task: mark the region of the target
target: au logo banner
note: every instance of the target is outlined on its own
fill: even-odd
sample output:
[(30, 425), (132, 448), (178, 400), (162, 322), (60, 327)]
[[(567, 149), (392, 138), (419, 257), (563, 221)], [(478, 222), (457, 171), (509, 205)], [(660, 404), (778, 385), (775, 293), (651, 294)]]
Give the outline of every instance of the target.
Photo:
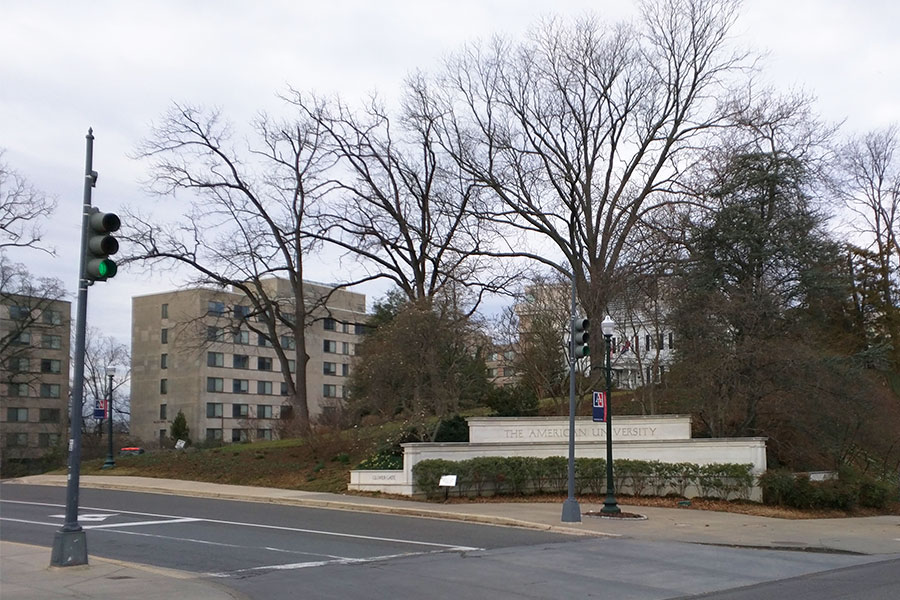
[(592, 414), (593, 422), (606, 422), (606, 399), (605, 392), (597, 391), (593, 391)]

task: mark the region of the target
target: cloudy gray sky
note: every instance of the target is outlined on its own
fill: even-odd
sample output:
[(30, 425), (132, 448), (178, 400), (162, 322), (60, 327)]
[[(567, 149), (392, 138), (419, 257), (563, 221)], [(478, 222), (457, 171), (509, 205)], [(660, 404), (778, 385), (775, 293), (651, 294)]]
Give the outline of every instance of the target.
[[(410, 70), (436, 68), (442, 58), (465, 42), (499, 33), (519, 37), (543, 15), (579, 16), (591, 12), (604, 19), (617, 20), (635, 15), (629, 0), (555, 0), (551, 2), (500, 0), (330, 0), (258, 0), (254, 2), (190, 0), (5, 0), (0, 18), (0, 148), (6, 148), (5, 161), (60, 203), (53, 219), (45, 228), (46, 240), (58, 250), (55, 257), (19, 252), (12, 258), (32, 264), (33, 272), (60, 278), (74, 295), (77, 278), (85, 135), (89, 126), (95, 133), (94, 167), (100, 175), (93, 203), (107, 211), (154, 201), (141, 192), (142, 165), (127, 156), (172, 101), (219, 106), (230, 120), (245, 124), (259, 110), (279, 111), (275, 94), (289, 86), (357, 99), (375, 89), (389, 100)], [(867, 131), (900, 121), (900, 35), (900, 4), (889, 0), (746, 0), (742, 16), (733, 32), (736, 44), (767, 52), (763, 74), (770, 83), (785, 90), (800, 88), (816, 95), (818, 111), (829, 121), (843, 121), (843, 134)], [(128, 343), (130, 337), (130, 296), (171, 289), (181, 282), (175, 274), (148, 276), (123, 271), (112, 281), (92, 287), (88, 322)], [(312, 280), (331, 281), (333, 265), (318, 264), (307, 270)], [(361, 290), (376, 298), (384, 289), (375, 286)]]

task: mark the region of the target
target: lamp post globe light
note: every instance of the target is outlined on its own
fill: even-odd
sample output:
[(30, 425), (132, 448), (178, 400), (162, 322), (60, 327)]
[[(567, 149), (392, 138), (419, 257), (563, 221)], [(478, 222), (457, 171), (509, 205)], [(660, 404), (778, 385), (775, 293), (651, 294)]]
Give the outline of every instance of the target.
[(606, 447), (607, 451), (606, 464), (606, 484), (607, 492), (601, 514), (615, 515), (621, 512), (617, 504), (614, 493), (613, 480), (612, 430), (611, 399), (611, 344), (615, 323), (608, 314), (601, 323), (601, 329), (605, 340), (606, 358)]
[(115, 468), (113, 434), (113, 380), (116, 373), (115, 367), (109, 366), (106, 369), (106, 375), (108, 378), (107, 401), (108, 442), (108, 453), (102, 469)]

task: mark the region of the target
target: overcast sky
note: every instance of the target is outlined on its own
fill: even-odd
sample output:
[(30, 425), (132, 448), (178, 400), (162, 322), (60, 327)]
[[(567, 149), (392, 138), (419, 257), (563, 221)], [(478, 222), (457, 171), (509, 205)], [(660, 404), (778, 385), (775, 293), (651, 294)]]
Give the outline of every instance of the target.
[[(42, 190), (58, 199), (59, 207), (44, 236), (57, 250), (56, 257), (18, 252), (12, 258), (31, 264), (33, 273), (61, 278), (74, 299), (76, 293), (85, 141), (88, 126), (95, 130), (94, 167), (100, 174), (92, 202), (106, 211), (153, 201), (141, 192), (144, 165), (126, 157), (172, 101), (220, 107), (230, 120), (245, 124), (258, 110), (279, 111), (276, 94), (288, 86), (325, 93), (337, 92), (352, 102), (374, 89), (390, 100), (410, 70), (438, 68), (441, 58), (468, 41), (498, 33), (519, 37), (544, 15), (578, 16), (591, 12), (606, 20), (632, 18), (635, 7), (627, 0), (555, 0), (546, 2), (501, 0), (392, 0), (362, 1), (258, 0), (254, 2), (183, 0), (130, 1), (78, 0), (5, 0), (0, 18), (0, 148), (6, 148), (4, 160)], [(763, 76), (780, 89), (801, 88), (818, 96), (817, 107), (824, 119), (844, 122), (843, 134), (862, 132), (900, 122), (900, 35), (900, 4), (889, 0), (746, 0), (742, 16), (733, 32), (736, 44), (767, 52)], [(129, 344), (131, 296), (176, 288), (181, 281), (174, 275), (148, 276), (122, 271), (114, 280), (92, 287), (88, 321)], [(307, 267), (308, 277), (321, 281), (333, 281), (333, 265), (318, 264)], [(383, 285), (364, 288), (370, 302), (384, 291)]]

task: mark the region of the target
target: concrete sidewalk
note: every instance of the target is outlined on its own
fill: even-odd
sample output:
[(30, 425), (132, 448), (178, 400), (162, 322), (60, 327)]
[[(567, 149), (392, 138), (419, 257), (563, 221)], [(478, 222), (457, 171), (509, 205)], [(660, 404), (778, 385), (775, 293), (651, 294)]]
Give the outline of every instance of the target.
[(246, 596), (207, 579), (203, 581), (194, 574), (89, 556), (89, 565), (73, 567), (50, 567), (51, 548), (2, 541), (0, 545), (0, 596), (5, 600), (46, 600), (50, 599), (113, 600), (141, 599), (146, 600), (170, 600), (177, 598), (196, 600), (243, 600)]
[[(791, 520), (679, 508), (658, 508), (622, 505), (624, 511), (646, 515), (648, 519), (641, 521), (610, 520), (586, 515), (590, 512), (599, 512), (601, 505), (581, 504), (582, 523), (560, 523), (562, 503), (461, 503), (439, 504), (405, 500), (198, 482), (123, 476), (81, 476), (81, 485), (85, 488), (98, 488), (263, 502), (280, 504), (439, 518), (548, 530), (571, 534), (626, 537), (635, 539), (676, 541), (695, 543), (869, 554), (900, 554), (900, 516), (830, 519)], [(39, 475), (12, 481), (32, 485), (65, 485), (65, 475)]]

